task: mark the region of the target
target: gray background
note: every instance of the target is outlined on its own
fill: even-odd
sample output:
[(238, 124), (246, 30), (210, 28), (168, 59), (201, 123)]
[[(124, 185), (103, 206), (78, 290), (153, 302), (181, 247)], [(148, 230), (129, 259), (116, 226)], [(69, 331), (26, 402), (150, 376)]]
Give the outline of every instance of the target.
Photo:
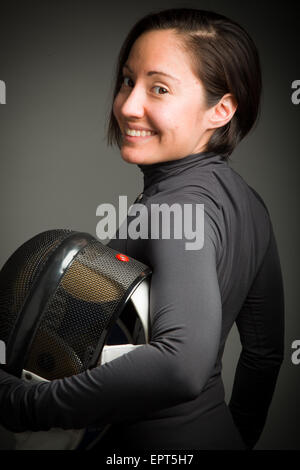
[[(112, 76), (120, 46), (132, 25), (143, 15), (157, 9), (186, 6), (213, 10), (231, 17), (245, 27), (257, 44), (261, 57), (264, 87), (261, 118), (257, 127), (237, 148), (232, 156), (232, 165), (263, 197), (271, 214), (280, 254), (285, 286), (286, 308), (286, 354), (264, 432), (256, 449), (300, 449), (299, 429), (300, 421), (300, 366), (291, 364), (292, 340), (300, 339), (298, 243), (299, 159), (299, 127), (300, 107), (291, 103), (291, 82), (300, 78), (299, 51), (299, 31), (300, 12), (296, 2), (285, 1), (280, 9), (274, 2), (204, 1), (183, 2), (156, 0), (150, 2), (126, 1), (99, 2), (90, 0), (78, 1), (24, 1), (20, 2), (9, 1), (9, 6), (1, 4), (0, 53), (0, 79), (7, 83), (7, 103), (0, 106), (0, 205), (1, 221), (0, 244), (0, 267), (18, 246), (32, 236), (46, 229), (69, 228), (95, 233), (97, 221), (96, 208), (101, 203), (112, 203), (117, 207), (119, 195), (127, 195), (130, 204), (142, 188), (142, 176), (138, 167), (123, 162), (117, 149), (107, 148), (105, 138), (105, 129), (112, 91)], [(223, 376), (228, 400), (240, 349), (237, 331), (234, 326), (229, 337), (225, 351)], [(12, 447), (11, 437), (2, 430), (0, 434), (0, 449)]]

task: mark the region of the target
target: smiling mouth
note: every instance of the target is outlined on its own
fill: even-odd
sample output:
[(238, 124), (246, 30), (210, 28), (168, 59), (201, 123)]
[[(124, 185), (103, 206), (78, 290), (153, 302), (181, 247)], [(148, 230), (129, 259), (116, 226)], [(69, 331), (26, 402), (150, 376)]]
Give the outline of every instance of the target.
[(142, 130), (130, 129), (126, 128), (124, 132), (124, 135), (132, 137), (148, 137), (157, 134), (155, 131)]
[(132, 133), (129, 134), (125, 132), (123, 135), (124, 140), (130, 142), (144, 141), (152, 138), (156, 136), (158, 134), (155, 132), (147, 132), (143, 131), (137, 132), (137, 130), (134, 134)]

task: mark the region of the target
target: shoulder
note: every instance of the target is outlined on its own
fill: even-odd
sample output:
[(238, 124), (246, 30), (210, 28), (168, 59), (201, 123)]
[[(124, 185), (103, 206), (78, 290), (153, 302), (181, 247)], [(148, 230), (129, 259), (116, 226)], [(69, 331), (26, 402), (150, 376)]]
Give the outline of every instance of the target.
[(218, 201), (213, 199), (203, 188), (191, 184), (187, 185), (175, 186), (159, 192), (143, 199), (142, 203), (137, 208), (140, 214), (140, 222), (148, 235), (144, 246), (147, 246), (152, 255), (157, 251), (159, 255), (160, 260), (171, 253), (178, 259), (182, 255), (186, 259), (193, 255), (199, 256), (201, 252), (209, 249), (214, 252), (220, 250), (220, 234), (222, 223), (222, 215), (220, 211)]

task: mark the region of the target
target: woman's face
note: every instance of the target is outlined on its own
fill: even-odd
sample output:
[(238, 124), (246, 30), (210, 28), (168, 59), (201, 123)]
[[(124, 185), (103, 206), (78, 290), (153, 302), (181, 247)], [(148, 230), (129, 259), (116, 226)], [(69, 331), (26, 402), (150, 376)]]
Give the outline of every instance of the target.
[[(202, 151), (212, 132), (208, 127), (203, 85), (192, 70), (188, 54), (179, 47), (179, 40), (171, 30), (146, 32), (137, 39), (132, 47), (127, 61), (123, 70), (123, 82), (121, 88), (114, 101), (113, 110), (122, 134), (121, 156), (128, 163), (149, 164), (178, 159)], [(136, 135), (133, 130), (140, 130), (140, 135)], [(144, 134), (150, 131), (151, 135)], [(127, 135), (128, 132), (134, 135)]]

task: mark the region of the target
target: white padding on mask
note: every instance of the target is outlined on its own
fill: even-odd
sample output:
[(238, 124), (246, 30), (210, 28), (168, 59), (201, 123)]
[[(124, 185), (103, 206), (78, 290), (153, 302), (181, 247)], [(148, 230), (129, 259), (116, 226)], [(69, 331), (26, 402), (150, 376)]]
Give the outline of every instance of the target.
[(128, 353), (136, 348), (142, 346), (140, 345), (125, 344), (123, 345), (116, 345), (104, 346), (101, 356), (101, 362), (100, 364), (102, 365), (115, 359), (123, 355)]

